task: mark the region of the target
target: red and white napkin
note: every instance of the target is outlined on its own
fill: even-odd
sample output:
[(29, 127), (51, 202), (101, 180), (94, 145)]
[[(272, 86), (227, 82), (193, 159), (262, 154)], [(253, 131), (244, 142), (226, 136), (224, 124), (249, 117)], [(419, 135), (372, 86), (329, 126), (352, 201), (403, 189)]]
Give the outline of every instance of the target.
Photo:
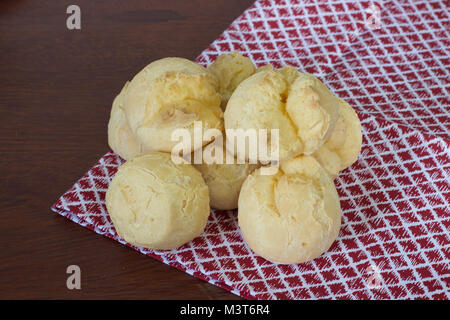
[[(450, 130), (450, 22), (448, 1), (322, 1), (280, 1), (258, 0), (230, 25), (197, 59), (198, 63), (209, 64), (220, 54), (236, 50), (249, 57), (259, 66), (270, 63), (278, 67), (289, 64), (317, 76), (337, 95), (352, 104), (361, 119), (363, 130), (363, 147), (358, 161), (340, 174), (336, 181), (342, 208), (342, 226), (339, 236), (328, 252), (311, 262), (295, 265), (276, 265), (252, 253), (243, 240), (238, 227), (236, 211), (212, 212), (204, 234), (175, 251), (156, 251), (133, 247), (140, 252), (246, 298), (262, 299), (450, 299), (450, 259), (450, 178), (449, 134)], [(104, 205), (105, 192), (122, 159), (109, 151), (52, 206), (53, 210), (73, 221), (124, 244), (115, 231)]]

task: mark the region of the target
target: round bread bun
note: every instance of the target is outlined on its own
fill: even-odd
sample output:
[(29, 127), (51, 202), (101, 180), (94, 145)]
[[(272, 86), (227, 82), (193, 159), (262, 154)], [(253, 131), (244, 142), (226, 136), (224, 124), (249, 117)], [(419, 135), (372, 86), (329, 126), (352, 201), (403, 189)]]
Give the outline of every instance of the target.
[[(184, 58), (165, 58), (153, 62), (147, 66), (134, 77), (130, 83), (126, 92), (124, 104), (124, 110), (130, 127), (140, 144), (148, 151), (157, 151), (170, 152), (179, 141), (172, 141), (172, 134), (175, 129), (188, 129), (193, 137), (194, 121), (201, 121), (204, 130), (211, 128), (223, 130), (223, 113), (220, 107), (221, 98), (218, 89), (217, 79), (207, 69), (200, 65)], [(191, 149), (194, 150), (194, 146), (191, 142)], [(206, 141), (201, 145), (206, 145)]]
[(157, 250), (175, 249), (190, 241), (201, 234), (205, 228), (210, 211), (208, 189), (200, 173), (189, 163), (177, 165), (173, 163), (170, 154), (157, 152), (140, 155), (127, 162), (120, 167), (111, 182), (106, 194), (106, 206), (117, 233), (124, 239), (131, 244)]
[(259, 175), (261, 169), (255, 170), (245, 181), (241, 189), (238, 205), (238, 220), (243, 237), (250, 248), (257, 254), (274, 263), (289, 264), (301, 263), (314, 259), (329, 249), (339, 233), (341, 221), (341, 213), (338, 195), (332, 180), (327, 173), (312, 156), (302, 156), (282, 163), (276, 175)]
[[(338, 102), (324, 84), (314, 77), (308, 74), (302, 74), (291, 67), (278, 69), (265, 68), (243, 81), (236, 89), (229, 100), (225, 114), (225, 129), (279, 129), (279, 160), (283, 161), (292, 159), (301, 154), (311, 154), (321, 146), (328, 137), (329, 131), (333, 129), (337, 119)], [(239, 158), (250, 158), (247, 149), (245, 155), (238, 154)]]
[(222, 98), (221, 103), (222, 110), (225, 110), (228, 101), (231, 95), (239, 84), (248, 77), (255, 73), (256, 68), (250, 59), (242, 55), (238, 52), (235, 51), (228, 54), (222, 54), (211, 64), (207, 68), (210, 72), (214, 74), (218, 80), (219, 86), (219, 92)]
[[(194, 165), (201, 173), (209, 189), (210, 202), (210, 206), (219, 210), (231, 210), (238, 207), (238, 200), (241, 187), (248, 175), (256, 169), (259, 165), (246, 163), (242, 164), (238, 164), (235, 158), (233, 163), (227, 164), (226, 161), (227, 154), (228, 152), (224, 144), (222, 153), (223, 157), (222, 163), (215, 163), (207, 164), (204, 160), (202, 164)], [(205, 147), (206, 148), (213, 147), (212, 144), (218, 143), (218, 139)], [(232, 154), (228, 155), (232, 159)]]
[(123, 108), (123, 102), (126, 90), (128, 86), (129, 82), (126, 82), (120, 93), (115, 98), (113, 102), (108, 127), (108, 143), (111, 149), (123, 159), (128, 160), (141, 153), (142, 153), (142, 147), (134, 136), (128, 124)]
[(327, 140), (313, 155), (328, 172), (333, 179), (337, 177), (338, 173), (354, 163), (357, 159), (361, 149), (362, 143), (362, 137), (361, 124), (357, 114), (349, 104), (343, 100), (338, 98), (339, 108), (339, 116), (335, 127), (330, 136)]

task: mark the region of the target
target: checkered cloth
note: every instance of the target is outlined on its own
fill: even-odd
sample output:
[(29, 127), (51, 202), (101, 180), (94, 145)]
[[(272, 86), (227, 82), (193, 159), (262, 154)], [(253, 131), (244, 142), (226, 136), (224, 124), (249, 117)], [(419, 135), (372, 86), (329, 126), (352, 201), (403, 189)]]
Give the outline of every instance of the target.
[(397, 1), (359, 2), (343, 0), (335, 1), (306, 1), (296, 2), (259, 0), (255, 3), (197, 58), (198, 63), (210, 64), (219, 54), (236, 50), (251, 58), (259, 66), (270, 63), (278, 67), (288, 64), (318, 76), (335, 94), (349, 102), (356, 110), (362, 122), (363, 134), (363, 147), (358, 161), (340, 174), (336, 181), (342, 208), (342, 229), (330, 250), (311, 262), (295, 265), (276, 265), (254, 254), (244, 242), (238, 227), (236, 211), (211, 213), (205, 232), (193, 241), (176, 250), (156, 251), (131, 246), (117, 236), (104, 204), (105, 194), (112, 177), (123, 160), (111, 152), (102, 157), (82, 178), (53, 205), (52, 209), (71, 220), (165, 263), (246, 298), (259, 299), (448, 299), (450, 278), (449, 151), (450, 104), (449, 91), (449, 1)]

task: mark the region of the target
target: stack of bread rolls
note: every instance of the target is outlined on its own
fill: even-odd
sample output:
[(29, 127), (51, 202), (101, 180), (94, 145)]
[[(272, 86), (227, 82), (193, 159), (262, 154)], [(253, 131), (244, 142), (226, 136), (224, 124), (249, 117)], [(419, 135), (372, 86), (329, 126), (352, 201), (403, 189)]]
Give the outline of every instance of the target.
[[(339, 233), (341, 221), (341, 213), (338, 195), (333, 181), (340, 172), (356, 161), (361, 148), (362, 139), (360, 122), (357, 115), (349, 104), (334, 95), (319, 79), (289, 66), (277, 69), (269, 65), (256, 68), (250, 59), (236, 52), (220, 56), (206, 68), (194, 62), (181, 58), (166, 58), (152, 62), (124, 86), (113, 102), (108, 128), (108, 142), (111, 149), (126, 161), (118, 170), (109, 187), (106, 196), (106, 206), (118, 234), (131, 244), (157, 250), (177, 248), (199, 236), (205, 228), (211, 207), (218, 210), (238, 209), (238, 220), (242, 235), (249, 247), (257, 254), (275, 263), (299, 263), (314, 259), (329, 249)], [(194, 137), (194, 122), (201, 121), (203, 130), (216, 129), (223, 133), (223, 156), (245, 159), (245, 163), (206, 163), (192, 164), (181, 158), (175, 160), (172, 150), (178, 142), (171, 138), (175, 129), (187, 129)], [(279, 129), (279, 163), (274, 175), (261, 174), (267, 164), (251, 158), (251, 154), (227, 149), (226, 129)], [(218, 142), (213, 139), (189, 144), (188, 152), (192, 154)]]

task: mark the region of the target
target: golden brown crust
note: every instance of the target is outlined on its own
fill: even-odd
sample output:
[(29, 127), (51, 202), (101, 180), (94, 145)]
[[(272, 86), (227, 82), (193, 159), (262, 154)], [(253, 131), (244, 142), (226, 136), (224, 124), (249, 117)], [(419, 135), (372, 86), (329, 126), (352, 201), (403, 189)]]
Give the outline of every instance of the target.
[(194, 121), (201, 121), (204, 129), (212, 128), (223, 129), (223, 113), (220, 107), (220, 96), (217, 90), (218, 84), (216, 78), (202, 66), (183, 58), (165, 58), (151, 63), (135, 76), (131, 82), (125, 95), (124, 108), (130, 128), (137, 139), (146, 150), (170, 152), (179, 141), (172, 141), (171, 136), (175, 129), (188, 129), (193, 137)]
[[(226, 164), (227, 151), (224, 145), (223, 147), (223, 155), (222, 164), (215, 163), (207, 164), (204, 160), (202, 164), (194, 165), (201, 173), (209, 189), (211, 207), (220, 210), (227, 210), (236, 209), (238, 206), (238, 200), (241, 187), (248, 175), (256, 169), (259, 165), (246, 163), (238, 165), (235, 158), (232, 164)], [(233, 158), (231, 154), (229, 158)], [(216, 141), (212, 143), (213, 145)]]
[(234, 91), (241, 82), (255, 73), (256, 68), (250, 59), (235, 51), (228, 54), (222, 54), (211, 64), (207, 68), (211, 73), (215, 75), (218, 80), (218, 89), (221, 96), (221, 104), (222, 110), (225, 110), (228, 101)]
[[(336, 122), (338, 103), (326, 86), (316, 78), (308, 74), (302, 74), (292, 67), (285, 67), (279, 70), (263, 66), (264, 70), (259, 71), (241, 83), (230, 98), (224, 116), (226, 129), (279, 129), (279, 153), (280, 161), (289, 160), (301, 154), (311, 154), (319, 148), (328, 137)], [(249, 158), (247, 153), (244, 157)]]
[(116, 97), (113, 102), (108, 127), (108, 144), (113, 151), (124, 159), (128, 160), (141, 153), (142, 153), (142, 147), (134, 136), (128, 124), (123, 108), (123, 102), (126, 90), (128, 86), (129, 82), (126, 82), (120, 93)]
[(127, 162), (119, 168), (110, 185), (106, 194), (106, 206), (118, 234), (128, 242), (134, 245), (155, 249), (174, 249), (190, 241), (202, 233), (206, 225), (210, 210), (208, 189), (200, 173), (191, 164), (183, 164), (177, 165), (172, 162), (170, 154), (158, 152), (153, 152), (138, 156)]
[(259, 175), (260, 169), (253, 172), (245, 181), (242, 187), (239, 199), (238, 219), (242, 234), (249, 247), (256, 253), (270, 261), (283, 264), (300, 263), (316, 258), (328, 249), (336, 238), (339, 232), (341, 220), (340, 206), (337, 192), (332, 180), (326, 172), (312, 156), (301, 156), (292, 160), (282, 163), (280, 170), (276, 175)]
[(312, 155), (321, 163), (331, 176), (332, 178), (336, 178), (339, 172), (345, 169), (356, 161), (360, 152), (362, 143), (362, 134), (360, 121), (356, 113), (348, 103), (341, 99), (337, 98), (339, 107), (339, 116), (335, 127), (327, 141)]
[(324, 143), (333, 129), (337, 120), (338, 114), (338, 104), (334, 96), (324, 84), (317, 78), (309, 74), (303, 73), (298, 76), (292, 84), (286, 105), (287, 112), (296, 126), (298, 135), (304, 145), (303, 153), (309, 155), (313, 153)]

